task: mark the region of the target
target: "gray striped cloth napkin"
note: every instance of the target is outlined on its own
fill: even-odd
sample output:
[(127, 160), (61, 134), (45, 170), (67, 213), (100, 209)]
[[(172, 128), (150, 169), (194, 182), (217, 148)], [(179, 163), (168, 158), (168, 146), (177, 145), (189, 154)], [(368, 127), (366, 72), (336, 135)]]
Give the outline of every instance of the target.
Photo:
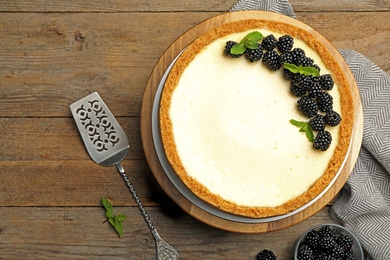
[[(351, 175), (337, 200), (331, 207), (330, 216), (339, 221), (348, 229), (358, 237), (368, 255), (368, 259), (383, 260), (390, 260), (390, 75), (382, 70), (363, 55), (351, 50), (341, 49), (339, 51), (348, 64), (356, 80), (362, 100), (364, 113), (364, 123), (362, 147), (356, 164)], [(296, 18), (295, 14), (288, 0), (239, 0), (229, 11), (248, 10), (266, 10), (281, 13)]]

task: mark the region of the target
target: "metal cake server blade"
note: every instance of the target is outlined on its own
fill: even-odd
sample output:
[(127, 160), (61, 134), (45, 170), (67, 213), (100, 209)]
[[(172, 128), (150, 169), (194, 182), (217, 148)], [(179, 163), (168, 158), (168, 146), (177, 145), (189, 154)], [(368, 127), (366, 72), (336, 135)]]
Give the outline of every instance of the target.
[(107, 166), (111, 166), (115, 165), (130, 191), (136, 202), (155, 240), (157, 249), (157, 259), (162, 260), (178, 260), (179, 256), (176, 250), (162, 239), (158, 233), (132, 185), (123, 168), (120, 162), (125, 158), (130, 148), (127, 136), (97, 92), (95, 92), (69, 105), (74, 118), (85, 146), (92, 160), (100, 165)]

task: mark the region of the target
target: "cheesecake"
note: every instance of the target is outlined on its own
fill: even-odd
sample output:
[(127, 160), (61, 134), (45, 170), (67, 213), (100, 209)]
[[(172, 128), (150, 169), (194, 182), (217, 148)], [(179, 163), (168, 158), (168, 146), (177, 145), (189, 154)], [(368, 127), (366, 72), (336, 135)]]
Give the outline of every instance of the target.
[[(261, 218), (286, 214), (303, 206), (318, 196), (329, 185), (340, 169), (347, 153), (352, 133), (353, 119), (353, 102), (348, 83), (340, 67), (327, 49), (307, 31), (290, 25), (272, 21), (251, 19), (228, 23), (211, 30), (200, 36), (185, 49), (173, 66), (163, 87), (159, 110), (159, 118), (161, 138), (165, 154), (175, 173), (186, 186), (198, 197), (222, 211), (253, 218)], [(340, 123), (326, 126), (326, 131), (332, 141), (322, 150), (313, 148), (314, 140), (308, 140), (308, 135), (291, 122), (308, 122), (312, 119), (305, 115), (297, 104), (302, 97), (298, 97), (291, 92), (292, 81), (285, 78), (286, 68), (280, 63), (280, 69), (270, 69), (265, 62), (266, 48), (262, 54), (264, 61), (259, 60), (254, 62), (243, 57), (231, 57), (224, 52), (228, 42), (240, 43), (245, 37), (254, 32), (260, 33), (264, 38), (271, 35), (276, 39), (280, 39), (287, 35), (293, 39), (293, 48), (301, 50), (312, 60), (320, 75), (330, 75), (335, 84), (325, 92), (331, 96), (331, 109), (342, 119)], [(324, 118), (328, 112), (317, 112)], [(276, 46), (274, 52), (282, 54)], [(315, 137), (317, 132), (310, 130)]]

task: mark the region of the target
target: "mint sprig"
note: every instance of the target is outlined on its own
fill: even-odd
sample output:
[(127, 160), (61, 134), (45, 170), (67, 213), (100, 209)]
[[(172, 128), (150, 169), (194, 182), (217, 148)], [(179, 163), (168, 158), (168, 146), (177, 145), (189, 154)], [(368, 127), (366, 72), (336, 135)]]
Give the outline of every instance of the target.
[(290, 122), (292, 124), (295, 126), (299, 127), (299, 132), (305, 132), (307, 139), (311, 142), (315, 141), (314, 140), (314, 134), (312, 129), (309, 124), (309, 122), (298, 121), (293, 119), (291, 119)]
[(108, 222), (112, 225), (118, 234), (121, 239), (122, 236), (124, 231), (123, 228), (122, 222), (126, 220), (127, 216), (123, 214), (114, 215), (113, 212), (113, 207), (112, 205), (106, 198), (102, 197), (101, 200), (102, 204), (106, 211), (106, 217), (108, 218)]
[(319, 76), (319, 72), (316, 68), (308, 66), (303, 66), (301, 65), (297, 66), (294, 64), (288, 63), (284, 63), (284, 68), (288, 69), (290, 71), (295, 74), (298, 73), (302, 74), (306, 76)]
[(240, 55), (238, 54), (243, 54), (247, 48), (250, 49), (257, 49), (257, 43), (263, 39), (263, 36), (260, 32), (256, 31), (255, 31), (248, 34), (237, 44), (232, 47), (230, 51), (231, 54), (235, 54)]

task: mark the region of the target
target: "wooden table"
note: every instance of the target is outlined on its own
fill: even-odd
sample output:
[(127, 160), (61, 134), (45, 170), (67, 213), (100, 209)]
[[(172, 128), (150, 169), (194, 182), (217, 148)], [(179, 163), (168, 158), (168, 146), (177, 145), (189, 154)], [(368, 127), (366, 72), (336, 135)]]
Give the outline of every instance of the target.
[[(140, 1), (129, 0), (93, 1), (44, 1), (0, 0), (0, 201), (0, 259), (155, 259), (155, 246), (152, 236), (127, 188), (114, 167), (102, 167), (91, 161), (84, 147), (69, 109), (71, 103), (95, 91), (100, 94), (129, 136), (131, 149), (123, 165), (161, 236), (177, 249), (182, 259), (255, 259), (256, 254), (264, 248), (273, 250), (279, 259), (291, 259), (295, 241), (307, 228), (320, 223), (335, 223), (328, 215), (329, 205), (306, 220), (289, 228), (265, 234), (243, 234), (224, 231), (208, 226), (185, 213), (169, 200), (156, 181), (147, 163), (141, 143), (140, 114), (144, 89), (154, 66), (167, 47), (186, 30), (206, 19), (225, 12), (235, 4), (236, 0), (192, 1), (166, 0)], [(290, 0), (299, 19), (308, 24), (326, 37), (338, 48), (350, 48), (364, 54), (385, 71), (390, 72), (389, 17), (390, 4), (387, 0), (377, 1), (321, 1)], [(115, 214), (124, 213), (129, 217), (124, 223), (125, 232), (121, 240), (107, 222), (100, 201), (103, 196), (113, 202)]]

